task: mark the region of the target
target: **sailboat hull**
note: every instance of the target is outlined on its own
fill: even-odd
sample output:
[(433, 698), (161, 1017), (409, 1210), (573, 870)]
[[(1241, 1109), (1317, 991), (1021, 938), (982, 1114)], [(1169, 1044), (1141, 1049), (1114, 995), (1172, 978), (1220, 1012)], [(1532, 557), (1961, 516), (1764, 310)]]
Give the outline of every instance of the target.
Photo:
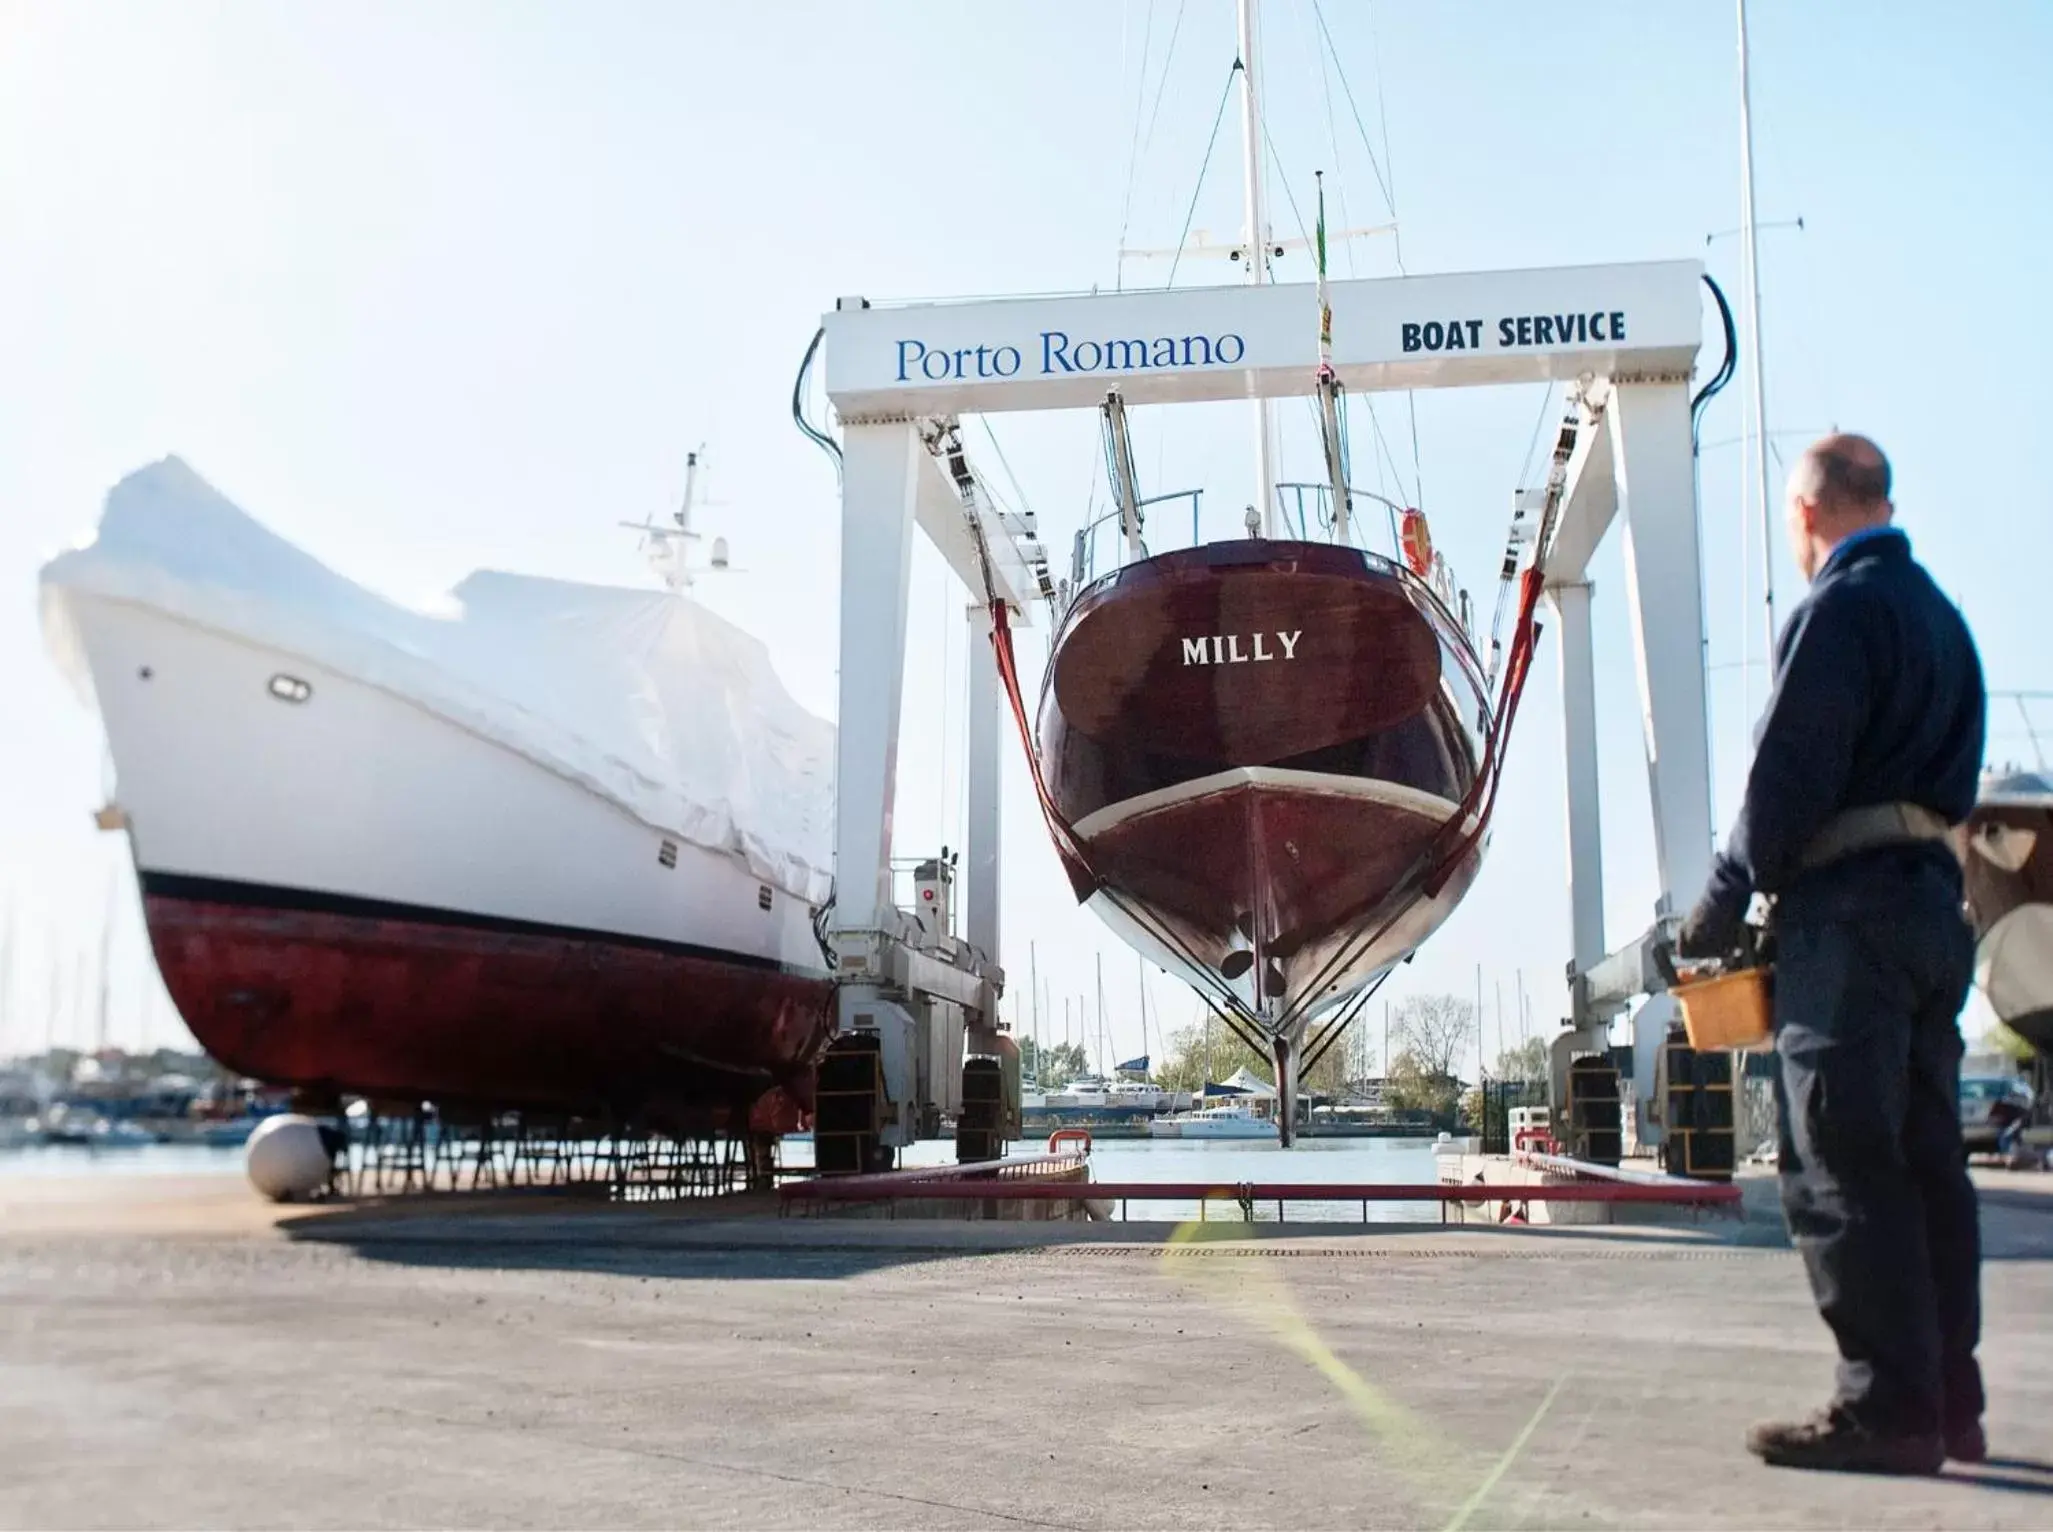
[(1094, 907), (1153, 957), (1213, 991), (1224, 985), (1252, 1012), (1310, 1014), (1347, 996), (1424, 941), (1452, 910), (1480, 867), (1481, 838), (1455, 857), (1427, 896), (1419, 881), (1461, 839), (1463, 807), (1479, 767), (1486, 712), (1484, 686), (1459, 626), (1422, 583), (1374, 556), (1331, 544), (1250, 541), (1207, 545), (1138, 562), (1084, 590), (1059, 633), (1040, 708), (1039, 743), (1051, 799), (1087, 860)]

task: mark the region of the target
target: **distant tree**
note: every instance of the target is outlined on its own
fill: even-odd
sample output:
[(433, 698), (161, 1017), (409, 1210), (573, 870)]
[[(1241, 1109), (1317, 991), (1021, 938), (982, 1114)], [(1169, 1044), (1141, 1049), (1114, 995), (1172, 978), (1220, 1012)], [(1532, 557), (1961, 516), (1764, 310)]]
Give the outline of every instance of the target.
[[(1470, 1000), (1454, 995), (1413, 995), (1399, 1004), (1391, 1018), (1393, 1042), (1411, 1057), (1416, 1068), (1428, 1077), (1454, 1077), (1475, 1028), (1475, 1006)], [(1394, 1059), (1389, 1072), (1396, 1074)]]
[(1200, 1023), (1180, 1030), (1168, 1036), (1166, 1054), (1154, 1072), (1156, 1081), (1167, 1089), (1178, 1091), (1200, 1091), (1207, 1080), (1222, 1081), (1243, 1067), (1266, 1081), (1274, 1076), (1269, 1059), (1247, 1046), (1228, 1026), (1215, 1019), (1210, 1026), (1209, 1047), (1206, 1027)]
[(1549, 1062), (1546, 1043), (1541, 1038), (1532, 1038), (1500, 1054), (1495, 1069), (1496, 1078), (1503, 1081), (1537, 1082), (1547, 1079)]
[[(1215, 1018), (1210, 1027), (1208, 1072), (1207, 1065), (1207, 1028), (1201, 1023), (1170, 1034), (1154, 1072), (1155, 1081), (1170, 1090), (1196, 1091), (1208, 1080), (1223, 1081), (1244, 1067), (1266, 1083), (1273, 1084), (1275, 1072), (1271, 1055), (1248, 1046), (1231, 1028)], [(1300, 1087), (1307, 1094), (1338, 1095), (1368, 1075), (1364, 1025), (1357, 1019), (1308, 1070), (1301, 1067)], [(1320, 1033), (1315, 1023), (1306, 1042)]]
[[(1349, 1031), (1333, 1041), (1322, 1056), (1308, 1068), (1301, 1068), (1300, 1082), (1304, 1092), (1336, 1096), (1344, 1093), (1350, 1081), (1349, 1062), (1349, 1046), (1352, 1036), (1362, 1026), (1358, 1019), (1349, 1025)], [(1315, 1024), (1311, 1036), (1316, 1037), (1319, 1031)]]
[(1384, 1100), (1394, 1110), (1427, 1112), (1439, 1120), (1451, 1122), (1456, 1117), (1460, 1090), (1459, 1082), (1448, 1072), (1432, 1070), (1415, 1054), (1406, 1048), (1392, 1059), (1386, 1075)]
[(1020, 1040), (1022, 1075), (1034, 1079), (1044, 1089), (1062, 1086), (1088, 1070), (1088, 1062), (1085, 1050), (1080, 1044), (1069, 1043), (1038, 1046), (1031, 1037)]

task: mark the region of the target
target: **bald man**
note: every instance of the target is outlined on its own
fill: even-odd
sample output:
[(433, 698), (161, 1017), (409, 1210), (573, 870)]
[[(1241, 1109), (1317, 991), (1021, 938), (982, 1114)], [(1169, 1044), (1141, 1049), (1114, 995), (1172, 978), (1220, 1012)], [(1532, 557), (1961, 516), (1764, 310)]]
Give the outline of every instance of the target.
[(1967, 626), (1892, 526), (1890, 465), (1872, 440), (1837, 434), (1813, 444), (1791, 474), (1785, 502), (1791, 549), (1810, 586), (1777, 643), (1775, 680), (1736, 826), (1676, 944), (1684, 957), (1731, 952), (1753, 894), (1773, 896), (1781, 1194), (1787, 1222), (1842, 1358), (1834, 1401), (1810, 1420), (1755, 1427), (1748, 1448), (1772, 1464), (1916, 1474), (1986, 1457), (1978, 1365), (1978, 1216), (1959, 1129), (1960, 1012), (1972, 974), (1972, 939), (1962, 913), (1962, 872), (1947, 838), (1972, 809), (1983, 750), (1985, 697), (1979, 658)]

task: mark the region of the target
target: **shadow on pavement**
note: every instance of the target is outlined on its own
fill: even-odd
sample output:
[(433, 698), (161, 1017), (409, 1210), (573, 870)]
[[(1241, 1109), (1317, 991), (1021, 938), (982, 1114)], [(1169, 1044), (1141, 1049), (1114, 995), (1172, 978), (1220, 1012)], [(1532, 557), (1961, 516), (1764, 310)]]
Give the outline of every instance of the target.
[[(1164, 1247), (1183, 1226), (1170, 1222), (965, 1221), (915, 1217), (778, 1217), (769, 1197), (623, 1205), (538, 1192), (401, 1198), (310, 1210), (277, 1226), (292, 1242), (343, 1246), (368, 1261), (421, 1267), (598, 1272), (692, 1280), (835, 1280), (911, 1264), (1071, 1249), (1097, 1249), (1109, 1254)], [(1492, 1224), (1251, 1223), (1219, 1219), (1202, 1228), (1201, 1245), (1279, 1254), (1365, 1254), (1392, 1258), (1466, 1256), (1598, 1258), (1786, 1245), (1782, 1229), (1717, 1219), (1690, 1226), (1503, 1226)]]
[(1984, 1259), (1990, 1261), (2030, 1261), (2053, 1260), (2053, 1198), (2045, 1193), (1985, 1187), (1979, 1188)]
[(1939, 1476), (1950, 1481), (2013, 1494), (2053, 1497), (2053, 1466), (2035, 1459), (1991, 1455), (1983, 1464), (1952, 1465)]

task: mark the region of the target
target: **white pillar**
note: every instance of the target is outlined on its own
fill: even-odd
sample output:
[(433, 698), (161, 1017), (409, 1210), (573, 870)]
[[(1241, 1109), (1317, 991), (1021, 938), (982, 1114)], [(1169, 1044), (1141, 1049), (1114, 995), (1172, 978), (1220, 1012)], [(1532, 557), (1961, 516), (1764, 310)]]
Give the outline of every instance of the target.
[(1701, 891), (1708, 876), (1713, 847), (1700, 562), (1687, 382), (1617, 384), (1610, 406), (1616, 488), (1625, 519), (1629, 609), (1634, 632), (1661, 894), (1669, 911), (1685, 911)]
[[(967, 827), (966, 932), (968, 942), (990, 966), (999, 964), (1001, 863), (1001, 742), (1007, 705), (990, 640), (992, 624), (988, 607), (973, 604), (968, 611), (970, 685), (967, 768), (968, 823)], [(995, 1028), (995, 1009), (984, 1021)]]
[(1606, 956), (1601, 838), (1601, 806), (1593, 643), (1591, 625), (1592, 586), (1586, 582), (1549, 586), (1547, 593), (1558, 617), (1567, 795), (1567, 827), (1572, 959), (1576, 967), (1583, 971)]
[[(889, 868), (897, 743), (900, 724), (917, 473), (923, 448), (910, 424), (850, 425), (844, 431), (836, 840), (834, 932), (855, 935), (877, 932), (890, 908)], [(846, 970), (850, 954), (874, 955), (874, 943), (857, 940), (852, 947), (836, 941)]]

